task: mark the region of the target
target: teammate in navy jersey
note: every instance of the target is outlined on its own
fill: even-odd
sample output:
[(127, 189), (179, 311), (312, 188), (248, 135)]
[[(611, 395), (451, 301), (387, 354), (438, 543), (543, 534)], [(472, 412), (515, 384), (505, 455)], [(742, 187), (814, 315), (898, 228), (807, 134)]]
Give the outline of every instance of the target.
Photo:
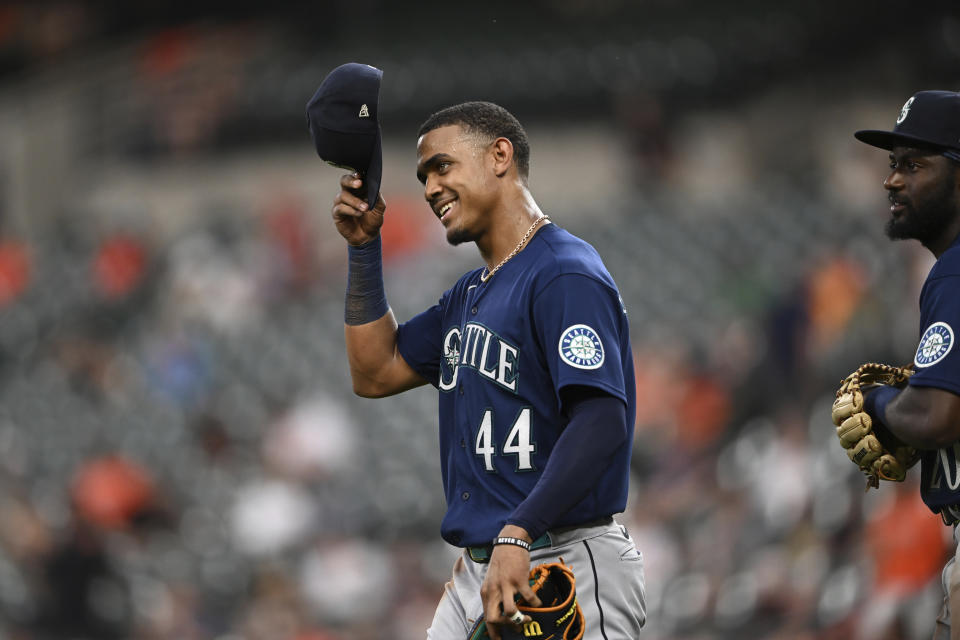
[(347, 241), (350, 255), (345, 336), (354, 392), (365, 397), (383, 397), (429, 383), (438, 390), (441, 471), (447, 506), (440, 533), (448, 543), (464, 548), (426, 637), (438, 640), (464, 639), (474, 621), (483, 613), (491, 636), (497, 640), (503, 627), (521, 621), (514, 597), (539, 605), (526, 580), (531, 564), (562, 560), (573, 568), (588, 640), (636, 638), (645, 620), (642, 559), (627, 531), (612, 518), (626, 506), (635, 407), (635, 384), (627, 315), (615, 284), (594, 248), (551, 222), (540, 210), (528, 188), (530, 147), (521, 124), (505, 109), (487, 102), (468, 102), (434, 113), (419, 130), (416, 171), (428, 203), (451, 244), (475, 242), (485, 266), (466, 273), (431, 307), (399, 326), (383, 293), (379, 231), (387, 207), (382, 197), (372, 206), (358, 195), (362, 186), (359, 174), (343, 175), (332, 213), (337, 228)]
[[(960, 349), (955, 347), (956, 332), (960, 327), (960, 94), (946, 91), (920, 91), (909, 99), (901, 109), (893, 131), (857, 131), (855, 137), (864, 142), (890, 151), (890, 173), (883, 184), (889, 195), (891, 216), (885, 230), (890, 239), (917, 239), (937, 257), (920, 293), (920, 337), (914, 360), (915, 372), (902, 392), (888, 386), (868, 393), (865, 402), (867, 412), (905, 442), (921, 449), (921, 495), (927, 506), (954, 527), (954, 539), (959, 541), (957, 525), (960, 521)], [(943, 570), (944, 601), (934, 638), (960, 638), (960, 623), (951, 635), (951, 609), (960, 613), (960, 563), (955, 555)]]

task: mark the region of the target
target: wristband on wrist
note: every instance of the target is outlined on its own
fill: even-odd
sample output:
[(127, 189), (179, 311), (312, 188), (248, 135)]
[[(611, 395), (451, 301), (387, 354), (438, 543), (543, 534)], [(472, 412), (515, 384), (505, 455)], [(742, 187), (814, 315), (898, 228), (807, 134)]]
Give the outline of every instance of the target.
[(864, 411), (867, 413), (875, 420), (886, 426), (886, 410), (889, 403), (900, 393), (899, 389), (889, 386), (883, 386), (868, 393), (864, 399)]
[(360, 246), (348, 245), (348, 281), (346, 293), (344, 318), (347, 325), (359, 325), (372, 322), (384, 316), (389, 309), (385, 296), (382, 269), (381, 241), (379, 236), (373, 240)]
[(493, 546), (504, 545), (512, 545), (520, 547), (529, 552), (530, 550), (530, 543), (518, 538), (512, 537), (495, 537), (492, 543)]

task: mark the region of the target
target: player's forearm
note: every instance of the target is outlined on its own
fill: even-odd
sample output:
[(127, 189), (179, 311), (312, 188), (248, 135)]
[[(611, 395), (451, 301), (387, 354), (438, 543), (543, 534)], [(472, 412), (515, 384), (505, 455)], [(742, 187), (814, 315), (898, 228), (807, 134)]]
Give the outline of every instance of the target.
[(396, 345), (397, 322), (386, 301), (382, 270), (381, 240), (378, 235), (374, 240), (362, 245), (348, 247), (348, 274), (345, 298), (345, 339), (354, 392), (364, 397), (379, 397), (403, 390), (392, 379), (391, 373), (398, 357)]
[(375, 397), (386, 395), (383, 391), (389, 367), (396, 354), (396, 339), (397, 323), (391, 310), (374, 322), (358, 325), (344, 324), (344, 333), (347, 356), (354, 392), (364, 397)]
[(365, 325), (381, 318), (389, 312), (384, 289), (382, 266), (381, 240), (378, 236), (371, 241), (359, 246), (348, 245), (348, 270), (344, 319), (347, 326)]
[(917, 448), (930, 450), (950, 446), (960, 438), (960, 397), (947, 391), (934, 388), (909, 386), (889, 401), (879, 418), (891, 432), (906, 443)]
[(555, 445), (541, 477), (527, 498), (517, 508), (507, 522), (522, 527), (534, 538), (539, 537), (568, 511), (586, 497), (599, 481), (608, 468), (612, 457), (628, 438), (628, 423), (625, 406), (621, 400), (608, 395), (584, 399), (572, 410), (570, 421)]

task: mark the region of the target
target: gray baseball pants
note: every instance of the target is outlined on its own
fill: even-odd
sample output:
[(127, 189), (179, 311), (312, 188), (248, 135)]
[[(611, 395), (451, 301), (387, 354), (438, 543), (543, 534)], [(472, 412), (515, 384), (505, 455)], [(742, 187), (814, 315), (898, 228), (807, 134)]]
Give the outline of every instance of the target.
[[(571, 567), (576, 581), (576, 594), (585, 618), (584, 640), (636, 640), (646, 619), (642, 556), (624, 527), (615, 522), (609, 524), (579, 528), (558, 533), (549, 532), (551, 546), (531, 551), (531, 565), (561, 561)], [(445, 590), (427, 634), (428, 640), (463, 640), (483, 611), (480, 590), (488, 564), (473, 562), (465, 550), (455, 562), (452, 578), (445, 586)]]
[(960, 625), (951, 625), (951, 610), (960, 612), (960, 531), (958, 531), (958, 524), (954, 524), (954, 541), (958, 544), (956, 554), (946, 564), (942, 573), (942, 582), (944, 597), (942, 608), (936, 622), (935, 632), (933, 636), (934, 640), (960, 640)]

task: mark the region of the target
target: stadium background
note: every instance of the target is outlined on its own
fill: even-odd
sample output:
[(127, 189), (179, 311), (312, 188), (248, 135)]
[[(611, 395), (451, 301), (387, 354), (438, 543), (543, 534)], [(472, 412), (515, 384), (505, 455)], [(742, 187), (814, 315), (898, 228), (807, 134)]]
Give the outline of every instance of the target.
[(851, 138), (855, 128), (889, 128), (902, 102), (917, 89), (960, 87), (960, 12), (951, 2), (876, 2), (737, 3), (736, 9), (700, 0), (417, 3), (215, 4), (62, 2), (0, 4), (0, 638), (331, 640), (422, 637), (456, 552), (439, 540), (440, 494), (434, 392), (429, 388), (374, 402), (350, 394), (341, 330), (345, 250), (328, 217), (339, 173), (315, 157), (302, 108), (328, 70), (349, 60), (384, 68), (380, 115), (385, 137), (385, 270), (389, 302), (401, 320), (430, 304), (463, 271), (479, 263), (473, 247), (447, 248), (414, 178), (414, 135), (431, 111), (463, 99), (494, 100), (515, 111), (532, 136), (531, 190), (554, 220), (598, 246), (620, 287), (633, 324), (639, 403), (630, 509), (622, 516), (646, 557), (650, 640), (734, 638), (928, 638), (939, 599), (938, 572), (949, 551), (948, 531), (918, 500), (915, 471), (906, 484), (870, 492), (833, 440), (828, 408), (838, 380), (863, 360), (908, 362), (916, 343), (918, 289), (932, 258), (913, 243), (890, 244), (883, 236), (885, 156)]

